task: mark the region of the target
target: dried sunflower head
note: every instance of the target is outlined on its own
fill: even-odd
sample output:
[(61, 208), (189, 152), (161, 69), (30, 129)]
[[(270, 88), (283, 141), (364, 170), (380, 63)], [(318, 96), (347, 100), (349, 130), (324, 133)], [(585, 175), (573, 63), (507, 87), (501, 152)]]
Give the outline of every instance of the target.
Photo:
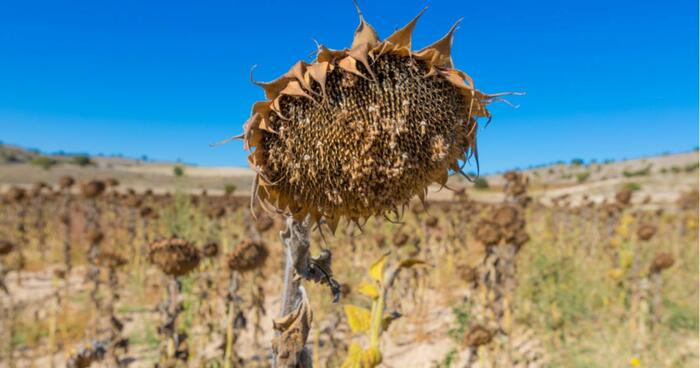
[(244, 272), (250, 271), (262, 266), (270, 253), (264, 243), (250, 240), (244, 240), (229, 254), (227, 262), (229, 269), (233, 271)]
[(82, 195), (86, 198), (95, 198), (102, 194), (106, 190), (106, 186), (104, 182), (99, 180), (91, 180), (82, 184), (81, 189)]
[(409, 241), (409, 237), (406, 233), (402, 232), (397, 232), (393, 237), (392, 241), (394, 246), (398, 248), (403, 247)]
[(630, 204), (632, 196), (632, 190), (629, 188), (623, 188), (615, 194), (615, 198), (616, 202), (623, 206)]
[(662, 271), (671, 267), (675, 262), (675, 258), (671, 253), (665, 252), (658, 252), (652, 261), (650, 267), (650, 273), (658, 273)]
[(465, 334), (463, 341), (464, 345), (470, 347), (477, 347), (488, 344), (492, 339), (494, 335), (494, 332), (481, 325), (472, 326)]
[(425, 221), (425, 225), (429, 228), (436, 228), (439, 223), (439, 219), (435, 216), (428, 216)]
[(150, 262), (156, 265), (166, 274), (174, 277), (185, 275), (197, 267), (200, 260), (200, 256), (198, 251), (192, 244), (185, 240), (177, 238), (170, 238), (153, 242), (149, 246), (149, 258)]
[(502, 234), (500, 226), (496, 223), (488, 220), (481, 220), (476, 226), (474, 232), (475, 238), (480, 242), (487, 246), (492, 246), (498, 244), (502, 238)]
[(118, 179), (112, 177), (105, 179), (105, 183), (108, 187), (113, 188), (117, 187), (121, 183), (119, 183)]
[(0, 256), (6, 255), (13, 251), (15, 247), (13, 243), (9, 241), (0, 239)]
[(11, 187), (8, 191), (4, 193), (4, 199), (9, 203), (21, 203), (25, 198), (26, 200), (27, 196), (26, 190), (20, 187)]
[(129, 194), (126, 198), (125, 202), (126, 206), (130, 207), (131, 208), (138, 208), (142, 205), (143, 201), (142, 201), (141, 197), (135, 194)]
[(384, 40), (379, 40), (376, 31), (361, 17), (350, 49), (332, 50), (320, 45), (315, 61), (310, 64), (300, 61), (281, 77), (269, 83), (257, 83), (264, 89), (267, 100), (255, 103), (250, 118), (244, 126), (245, 148), (251, 151), (248, 161), (257, 173), (253, 197), (299, 219), (309, 214), (314, 222), (324, 219), (332, 230), (342, 218), (357, 222), (374, 215), (396, 212), (414, 196), (424, 198), (431, 183), (446, 184), (449, 170), (461, 172), (461, 163), (476, 153), (477, 118), (490, 116), (485, 106), (494, 98), (475, 89), (472, 79), (465, 73), (454, 68), (451, 57), (451, 44), (456, 25), (441, 39), (420, 51), (412, 51), (411, 34), (421, 13), (416, 18)]
[(648, 224), (644, 224), (638, 229), (637, 234), (638, 238), (643, 241), (647, 241), (649, 240), (655, 235), (657, 230), (655, 226)]
[(71, 176), (64, 176), (59, 179), (59, 187), (63, 190), (68, 189), (74, 185), (75, 181)]
[(86, 237), (89, 243), (92, 244), (97, 244), (101, 243), (104, 239), (104, 233), (97, 229), (92, 229), (87, 232)]

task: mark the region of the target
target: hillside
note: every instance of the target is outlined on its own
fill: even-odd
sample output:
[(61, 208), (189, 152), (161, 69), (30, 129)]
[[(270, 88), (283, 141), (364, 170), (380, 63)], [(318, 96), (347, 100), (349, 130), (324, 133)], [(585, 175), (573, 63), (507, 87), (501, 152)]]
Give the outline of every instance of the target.
[[(206, 191), (213, 194), (221, 193), (226, 184), (236, 185), (238, 195), (247, 195), (255, 174), (250, 168), (233, 167), (201, 167), (170, 162), (159, 162), (117, 157), (89, 157), (89, 163), (82, 166), (76, 163), (76, 156), (64, 155), (51, 155), (45, 156), (14, 146), (0, 144), (0, 188), (12, 185), (27, 185), (39, 181), (54, 183), (62, 176), (69, 175), (79, 180), (94, 178), (117, 178), (123, 189), (130, 188), (139, 191), (150, 189), (157, 193), (172, 192), (176, 187), (188, 192)], [(553, 198), (567, 195), (574, 204), (585, 194), (595, 201), (602, 201), (622, 186), (627, 185), (639, 190), (641, 194), (635, 197), (641, 200), (649, 196), (651, 202), (666, 203), (674, 201), (678, 193), (698, 187), (698, 151), (656, 156), (612, 162), (581, 164), (558, 164), (523, 170), (529, 176), (532, 196), (546, 203)], [(476, 189), (474, 184), (459, 176), (452, 176), (448, 182), (448, 187), (453, 188), (465, 187), (474, 199), (489, 202), (500, 201), (503, 180), (500, 174), (482, 176), (489, 187), (484, 189)], [(451, 191), (434, 187), (429, 194), (431, 200), (444, 200), (452, 197)], [(46, 169), (36, 159), (41, 157), (56, 161)], [(174, 173), (175, 166), (182, 166), (184, 174), (178, 181)]]

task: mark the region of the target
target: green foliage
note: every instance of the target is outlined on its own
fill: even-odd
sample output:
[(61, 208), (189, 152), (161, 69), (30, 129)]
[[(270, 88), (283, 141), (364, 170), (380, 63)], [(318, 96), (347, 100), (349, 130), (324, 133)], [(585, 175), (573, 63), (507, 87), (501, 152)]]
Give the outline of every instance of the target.
[(188, 238), (188, 236), (193, 230), (193, 225), (191, 220), (190, 220), (191, 206), (188, 196), (178, 191), (175, 195), (175, 201), (174, 206), (170, 206), (164, 211), (162, 216), (170, 234), (182, 237)]
[(443, 360), (435, 365), (434, 368), (451, 368), (458, 356), (458, 352), (457, 349), (453, 348), (448, 352)]
[(462, 340), (469, 326), (470, 317), (468, 312), (470, 309), (470, 304), (465, 302), (458, 306), (453, 308), (452, 311), (455, 319), (456, 325), (448, 330), (448, 335), (457, 343), (461, 343)]
[(224, 185), (224, 191), (227, 196), (231, 195), (236, 191), (237, 187), (236, 185), (231, 183), (228, 183)]
[(38, 166), (45, 170), (49, 170), (54, 166), (58, 164), (58, 161), (50, 157), (44, 156), (37, 156), (31, 160), (31, 164), (37, 166)]
[(72, 162), (77, 165), (81, 167), (85, 167), (94, 164), (94, 163), (88, 155), (77, 155), (72, 158)]
[(697, 310), (696, 310), (689, 306), (680, 304), (667, 298), (664, 302), (664, 307), (668, 316), (665, 322), (671, 329), (675, 331), (680, 330), (697, 331), (700, 327)]
[(692, 163), (687, 165), (684, 167), (684, 171), (687, 173), (691, 173), (698, 170), (700, 164), (696, 162), (697, 163)]
[(635, 182), (627, 182), (624, 187), (632, 191), (637, 191), (641, 189), (641, 185)]
[(474, 187), (477, 189), (485, 189), (489, 188), (489, 184), (487, 180), (486, 179), (482, 177), (479, 177), (474, 180)]
[(584, 164), (584, 160), (580, 158), (575, 158), (571, 160), (571, 165), (574, 166), (582, 166)]
[(175, 165), (173, 168), (173, 173), (177, 178), (184, 176), (185, 171), (183, 166), (181, 165)]
[(626, 171), (628, 170), (623, 171), (623, 176), (628, 178), (631, 177), (648, 176), (650, 173), (652, 167), (651, 163), (645, 167), (645, 168), (637, 170), (631, 171)]
[(590, 173), (588, 172), (584, 172), (576, 174), (576, 179), (578, 183), (582, 183), (587, 181), (590, 176)]

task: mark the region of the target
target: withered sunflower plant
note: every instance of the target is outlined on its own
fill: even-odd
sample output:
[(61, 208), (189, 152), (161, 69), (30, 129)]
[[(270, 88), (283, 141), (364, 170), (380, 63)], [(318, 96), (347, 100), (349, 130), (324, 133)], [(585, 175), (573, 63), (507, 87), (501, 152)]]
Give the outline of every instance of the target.
[(501, 96), (485, 94), (476, 89), (471, 77), (454, 66), (451, 54), (452, 40), (459, 21), (438, 41), (418, 51), (412, 49), (411, 34), (425, 9), (406, 25), (382, 41), (358, 8), (359, 22), (350, 48), (335, 51), (319, 44), (315, 61), (310, 63), (299, 61), (280, 77), (268, 83), (253, 82), (263, 88), (266, 99), (255, 103), (242, 135), (249, 163), (256, 173), (251, 196), (251, 208), (256, 205), (287, 217), (287, 229), (282, 234), (289, 266), (285, 275), (285, 289), (280, 320), (274, 321), (277, 334), (273, 343), (277, 366), (306, 366), (310, 360), (304, 344), (306, 334), (298, 329), (309, 324), (311, 313), (298, 277), (326, 282), (336, 294), (328, 255), (322, 261), (308, 256), (310, 224), (326, 225), (334, 232), (341, 219), (359, 224), (372, 216), (394, 214), (399, 215), (413, 197), (424, 199), (429, 186), (435, 183), (445, 186), (450, 172), (463, 173), (462, 167), (473, 156), (477, 160), (477, 119), (490, 117), (487, 105)]

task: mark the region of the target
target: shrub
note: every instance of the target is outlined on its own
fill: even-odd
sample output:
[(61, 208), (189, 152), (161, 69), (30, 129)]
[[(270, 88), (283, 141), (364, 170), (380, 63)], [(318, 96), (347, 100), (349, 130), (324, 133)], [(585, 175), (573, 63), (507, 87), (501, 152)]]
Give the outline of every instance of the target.
[(590, 173), (588, 172), (584, 172), (576, 174), (576, 178), (578, 183), (582, 183), (586, 181), (587, 181), (590, 176)]
[(637, 191), (641, 189), (641, 185), (635, 182), (630, 182), (625, 184), (625, 188), (626, 188), (632, 191)]
[(698, 170), (698, 169), (700, 165), (699, 163), (692, 163), (685, 166), (684, 169), (685, 172), (690, 173), (694, 171)]
[(176, 177), (182, 177), (184, 174), (184, 167), (181, 165), (175, 165), (173, 168), (173, 172)]
[(78, 155), (73, 157), (72, 162), (77, 165), (81, 167), (85, 167), (93, 164), (93, 162), (90, 157), (91, 156), (85, 155)]
[(626, 171), (628, 170), (623, 171), (623, 176), (626, 177), (631, 177), (646, 176), (650, 173), (652, 165), (650, 164), (644, 168), (639, 170), (631, 171)]
[(584, 164), (584, 160), (580, 158), (575, 158), (571, 160), (571, 165), (576, 166), (580, 166)]
[(31, 160), (31, 164), (38, 166), (44, 169), (44, 170), (48, 170), (50, 169), (58, 163), (58, 161), (50, 157), (44, 156), (37, 156)]
[(237, 188), (235, 184), (234, 184), (229, 183), (224, 185), (224, 191), (226, 195), (231, 195), (235, 192)]
[(489, 188), (489, 184), (487, 180), (486, 179), (482, 177), (479, 177), (474, 180), (474, 187), (477, 189), (485, 189)]

